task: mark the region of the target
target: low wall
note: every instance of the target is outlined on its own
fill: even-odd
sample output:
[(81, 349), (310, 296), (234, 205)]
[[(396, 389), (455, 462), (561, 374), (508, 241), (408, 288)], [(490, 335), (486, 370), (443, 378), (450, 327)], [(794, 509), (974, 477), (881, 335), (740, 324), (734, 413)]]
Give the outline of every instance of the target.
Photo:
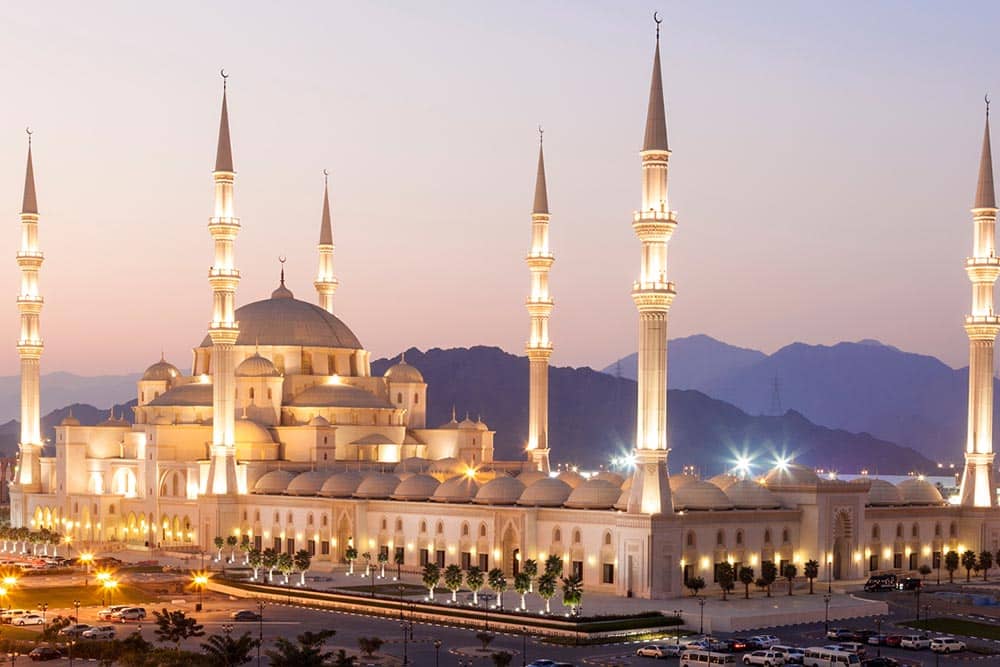
[[(706, 612), (704, 618), (704, 629), (706, 633), (719, 632), (741, 632), (796, 624), (824, 622), (827, 618), (824, 606), (820, 604), (812, 608), (781, 609), (770, 606), (755, 608), (749, 614), (747, 609), (734, 609), (732, 614), (720, 613), (718, 608)], [(848, 596), (848, 600), (839, 600), (837, 605), (830, 607), (828, 620), (832, 622), (848, 619), (888, 614), (888, 604), (883, 601), (874, 601)], [(687, 610), (681, 614), (686, 628), (700, 629), (700, 612)]]

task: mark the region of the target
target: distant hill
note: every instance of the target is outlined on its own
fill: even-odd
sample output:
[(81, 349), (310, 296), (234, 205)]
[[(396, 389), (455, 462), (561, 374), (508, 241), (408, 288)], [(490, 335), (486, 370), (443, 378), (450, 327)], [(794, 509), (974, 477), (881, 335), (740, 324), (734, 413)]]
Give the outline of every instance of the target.
[[(75, 403), (70, 405), (54, 410), (43, 416), (41, 421), (43, 437), (47, 442), (53, 442), (55, 433), (54, 428), (70, 413), (84, 425), (95, 425), (107, 419), (110, 414), (110, 408), (100, 409), (88, 404)], [(20, 422), (16, 420), (11, 420), (0, 425), (0, 452), (8, 456), (15, 454), (20, 435)], [(134, 413), (132, 409), (138, 402), (134, 399), (126, 403), (114, 405), (114, 411), (116, 416), (125, 418), (129, 423), (133, 422)], [(51, 444), (46, 448), (46, 456), (52, 453)]]
[[(54, 372), (41, 375), (41, 409), (43, 414), (74, 403), (97, 405), (107, 405), (128, 400), (136, 395), (136, 383), (141, 374), (89, 376), (81, 376), (64, 372)], [(20, 376), (0, 376), (0, 422), (11, 419), (18, 419), (20, 415)]]
[[(769, 461), (778, 454), (794, 455), (800, 463), (846, 471), (867, 468), (884, 474), (931, 470), (935, 464), (915, 451), (876, 438), (818, 426), (794, 411), (775, 417), (751, 416), (734, 406), (696, 391), (671, 390), (668, 395), (670, 418), (671, 469), (676, 470), (685, 465), (696, 465), (705, 474), (714, 474), (731, 465), (736, 453), (746, 451)], [(406, 361), (420, 369), (428, 383), (428, 424), (434, 427), (449, 420), (452, 404), (460, 415), (481, 416), (496, 433), (497, 458), (520, 458), (527, 435), (528, 360), (490, 346), (454, 349), (406, 350)], [(636, 382), (585, 368), (552, 368), (550, 372), (550, 440), (553, 460), (595, 465), (630, 450), (635, 428)], [(373, 361), (372, 374), (381, 374), (398, 358)]]
[[(706, 335), (700, 334), (669, 340), (669, 372), (668, 383), (671, 388), (700, 388), (723, 376), (766, 359), (767, 355), (759, 351), (730, 345)], [(637, 353), (632, 353), (603, 369), (603, 372), (633, 380), (637, 379)]]

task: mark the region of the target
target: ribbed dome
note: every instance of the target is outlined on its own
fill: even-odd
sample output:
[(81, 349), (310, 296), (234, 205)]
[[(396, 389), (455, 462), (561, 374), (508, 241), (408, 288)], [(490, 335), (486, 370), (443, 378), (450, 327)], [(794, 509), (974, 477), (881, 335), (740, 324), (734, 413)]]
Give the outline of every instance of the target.
[(80, 426), (80, 421), (70, 412), (60, 421), (60, 426)]
[(708, 481), (722, 489), (725, 490), (734, 483), (738, 482), (741, 478), (731, 473), (723, 473), (710, 478)]
[(268, 359), (257, 354), (254, 354), (243, 361), (235, 368), (235, 375), (241, 377), (279, 377), (281, 374), (272, 362)]
[(447, 480), (440, 485), (434, 493), (430, 500), (441, 502), (459, 503), (470, 502), (475, 498), (480, 488), (472, 478), (462, 475)]
[(235, 439), (236, 443), (248, 444), (273, 443), (274, 441), (269, 431), (257, 423), (249, 419), (242, 418), (235, 421)]
[(611, 482), (620, 488), (625, 479), (623, 475), (610, 471), (603, 471), (593, 476), (591, 479), (602, 479)]
[[(360, 341), (341, 320), (316, 305), (292, 298), (289, 293), (244, 305), (235, 311), (235, 318), (239, 323), (239, 332), (236, 345), (248, 346), (259, 345), (300, 346), (356, 349), (363, 349)], [(212, 347), (210, 337), (206, 336), (200, 347)]]
[(320, 490), (319, 495), (326, 497), (345, 498), (352, 496), (364, 479), (364, 474), (357, 471), (343, 471), (330, 476), (323, 484)]
[(394, 472), (397, 474), (405, 472), (425, 472), (430, 469), (431, 463), (429, 460), (419, 457), (409, 457), (397, 463), (394, 468)]
[(669, 482), (672, 493), (675, 492), (679, 489), (689, 484), (699, 481), (698, 477), (689, 474), (683, 473), (682, 474), (670, 475)]
[(320, 415), (312, 417), (308, 423), (309, 426), (316, 427), (326, 427), (330, 426), (330, 422), (327, 419)]
[(526, 488), (524, 484), (515, 478), (506, 476), (499, 476), (483, 485), (479, 490), (474, 499), (475, 504), (498, 505), (512, 505), (516, 503)]
[(180, 376), (180, 371), (173, 365), (161, 358), (161, 360), (148, 367), (145, 371), (141, 379), (143, 381), (171, 381)]
[(440, 484), (435, 478), (425, 474), (411, 474), (406, 479), (399, 483), (392, 495), (392, 499), (396, 500), (417, 501), (428, 500), (435, 492)]
[(892, 506), (904, 504), (903, 497), (898, 487), (885, 480), (879, 479), (871, 479), (867, 500), (867, 504), (873, 506)]
[(275, 470), (266, 473), (259, 478), (254, 486), (254, 494), (262, 494), (275, 495), (284, 493), (293, 479), (297, 476), (295, 473), (284, 470)]
[(326, 480), (330, 478), (333, 473), (328, 470), (317, 470), (300, 473), (288, 484), (286, 491), (287, 495), (304, 496), (314, 496), (319, 494)]
[(550, 475), (537, 470), (527, 470), (517, 475), (517, 479), (528, 487), (540, 480), (545, 479), (550, 479)]
[[(572, 487), (560, 480), (554, 478), (544, 477), (528, 485), (516, 503), (523, 506), (556, 507), (563, 505), (573, 491)], [(517, 480), (521, 481), (523, 474)]]
[(811, 468), (798, 464), (789, 464), (784, 467), (775, 467), (768, 472), (765, 477), (765, 483), (769, 486), (787, 486), (814, 485), (819, 482), (819, 478)]
[(944, 500), (940, 492), (936, 486), (925, 479), (914, 477), (900, 482), (897, 486), (902, 498), (903, 503), (914, 505), (925, 505), (942, 504)]
[(620, 487), (610, 481), (602, 479), (590, 479), (575, 487), (565, 502), (565, 507), (581, 509), (607, 509), (612, 508), (622, 494)]
[(676, 490), (673, 495), (674, 505), (675, 510), (716, 510), (733, 509), (733, 504), (724, 492), (715, 485), (703, 480), (695, 480)]
[(402, 360), (389, 368), (384, 375), (385, 379), (395, 382), (424, 383), (424, 378), (418, 369)]
[(579, 473), (567, 470), (559, 473), (557, 476), (558, 479), (566, 483), (571, 487), (575, 488), (584, 482), (585, 480)]
[(730, 484), (725, 488), (724, 493), (737, 509), (770, 509), (779, 508), (781, 504), (777, 497), (770, 491), (758, 482), (743, 479)]
[(379, 499), (385, 499), (390, 497), (400, 483), (399, 478), (394, 475), (386, 473), (368, 473), (364, 478), (353, 494), (356, 498)]

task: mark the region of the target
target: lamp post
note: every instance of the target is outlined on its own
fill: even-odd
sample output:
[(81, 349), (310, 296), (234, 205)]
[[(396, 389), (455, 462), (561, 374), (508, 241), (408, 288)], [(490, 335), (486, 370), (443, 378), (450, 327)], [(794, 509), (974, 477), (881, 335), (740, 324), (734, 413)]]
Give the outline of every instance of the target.
[(829, 632), (829, 610), (830, 602), (832, 598), (831, 594), (828, 593), (823, 596), (825, 607), (825, 611), (824, 632), (827, 633)]
[[(682, 621), (680, 625), (683, 625), (683, 619), (682, 615), (683, 611), (682, 609), (673, 609), (673, 613), (676, 617)], [(675, 643), (679, 648), (679, 628), (675, 633)]]
[(442, 644), (441, 640), (435, 640), (433, 644), (435, 648), (436, 653), (435, 654), (435, 667), (440, 667), (439, 656), (440, 658), (440, 649)]
[(85, 567), (85, 577), (84, 584), (85, 588), (88, 586), (89, 580), (90, 569), (93, 562), (94, 558), (93, 554), (89, 552), (81, 553), (78, 559)]
[(82, 603), (78, 600), (74, 600), (73, 604), (75, 608), (75, 623), (79, 624), (79, 609)]
[(526, 650), (527, 630), (526, 626), (522, 636), (522, 667), (526, 667)]
[(881, 636), (881, 631), (882, 617), (876, 617), (875, 621), (876, 625), (877, 635), (878, 640), (877, 647), (877, 656), (880, 657), (881, 655), (881, 647), (883, 638)]
[(924, 615), (925, 629), (927, 628), (926, 627), (929, 623), (929, 614), (931, 606), (929, 603), (924, 605)]
[(920, 586), (914, 589), (915, 597), (916, 615), (916, 619), (918, 626), (920, 621)]
[(42, 625), (44, 631), (46, 623), (46, 617), (45, 617), (48, 607), (48, 603), (39, 603), (38, 608), (41, 613), (43, 622)]
[[(4, 597), (8, 596), (10, 592), (16, 585), (18, 581), (17, 577), (11, 575), (7, 575), (2, 579), (3, 587), (5, 590)], [(7, 599), (8, 610), (12, 606), (8, 597)]]
[(102, 606), (106, 605), (105, 596), (106, 585), (111, 576), (109, 572), (105, 571), (99, 571), (96, 575), (97, 582), (102, 588)]
[(704, 634), (704, 609), (706, 602), (706, 598), (702, 596), (698, 596), (698, 602), (700, 609), (700, 615), (699, 634)]
[(258, 608), (258, 612), (259, 632), (257, 650), (257, 663), (258, 667), (261, 667), (261, 648), (263, 641), (263, 610), (265, 605), (262, 600), (258, 600), (257, 604)]
[(828, 589), (827, 593), (832, 595), (832, 571), (833, 559), (828, 555), (827, 561), (828, 583)]
[(112, 604), (113, 598), (113, 593), (114, 589), (118, 587), (118, 581), (112, 578), (107, 578), (102, 585), (107, 592), (108, 607)]
[(195, 585), (199, 592), (199, 601), (196, 607), (196, 611), (200, 612), (203, 608), (203, 598), (204, 590), (208, 582), (208, 576), (203, 572), (195, 573), (192, 579), (193, 584)]
[(408, 656), (408, 636), (405, 621), (400, 624), (402, 634), (403, 642), (403, 665), (409, 665)]

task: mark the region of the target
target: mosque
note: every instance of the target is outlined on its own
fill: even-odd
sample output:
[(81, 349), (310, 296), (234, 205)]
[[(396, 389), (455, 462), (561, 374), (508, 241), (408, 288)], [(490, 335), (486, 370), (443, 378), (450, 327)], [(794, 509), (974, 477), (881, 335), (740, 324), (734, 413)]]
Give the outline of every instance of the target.
[(667, 275), (667, 247), (679, 220), (668, 204), (669, 150), (657, 33), (641, 162), (641, 205), (630, 220), (641, 247), (640, 271), (631, 293), (639, 314), (637, 425), (633, 472), (626, 478), (608, 471), (586, 479), (573, 472), (549, 473), (548, 402), (549, 319), (554, 307), (547, 282), (554, 258), (549, 246), (550, 218), (542, 146), (539, 151), (529, 250), (529, 437), (524, 460), (495, 461), (491, 428), (468, 418), (427, 426), (427, 385), (419, 370), (402, 359), (379, 378), (371, 375), (370, 354), (335, 310), (334, 241), (327, 188), (320, 223), (315, 303), (297, 298), (282, 282), (268, 297), (235, 307), (238, 283), (235, 178), (225, 86), (214, 171), (215, 205), (207, 226), (215, 249), (208, 280), (214, 300), (207, 336), (194, 347), (191, 376), (161, 358), (138, 381), (134, 425), (115, 415), (93, 427), (68, 417), (57, 427), (53, 452), (44, 446), (40, 424), (41, 312), (39, 218), (29, 140), (21, 225), (19, 314), (22, 405), (19, 459), (10, 487), (12, 525), (54, 529), (78, 544), (209, 551), (215, 536), (246, 536), (259, 548), (310, 551), (318, 570), (341, 564), (347, 547), (402, 560), (404, 570), (415, 571), (428, 562), (518, 571), (522, 559), (560, 555), (588, 590), (650, 599), (682, 596), (686, 579), (702, 575), (711, 585), (718, 563), (760, 566), (819, 561), (821, 580), (857, 579), (873, 572), (909, 572), (925, 564), (939, 568), (943, 552), (1000, 548), (1000, 522), (993, 475), (992, 429), (993, 345), (1000, 319), (993, 311), (993, 287), (1000, 270), (995, 248), (996, 215), (988, 117), (974, 207), (974, 253), (965, 266), (973, 286), (973, 308), (965, 324), (970, 339), (969, 434), (959, 503), (948, 503), (929, 481), (915, 477), (894, 485), (882, 479), (830, 480), (792, 462), (756, 479), (733, 473), (706, 480), (668, 473), (666, 352), (668, 312), (677, 291)]

